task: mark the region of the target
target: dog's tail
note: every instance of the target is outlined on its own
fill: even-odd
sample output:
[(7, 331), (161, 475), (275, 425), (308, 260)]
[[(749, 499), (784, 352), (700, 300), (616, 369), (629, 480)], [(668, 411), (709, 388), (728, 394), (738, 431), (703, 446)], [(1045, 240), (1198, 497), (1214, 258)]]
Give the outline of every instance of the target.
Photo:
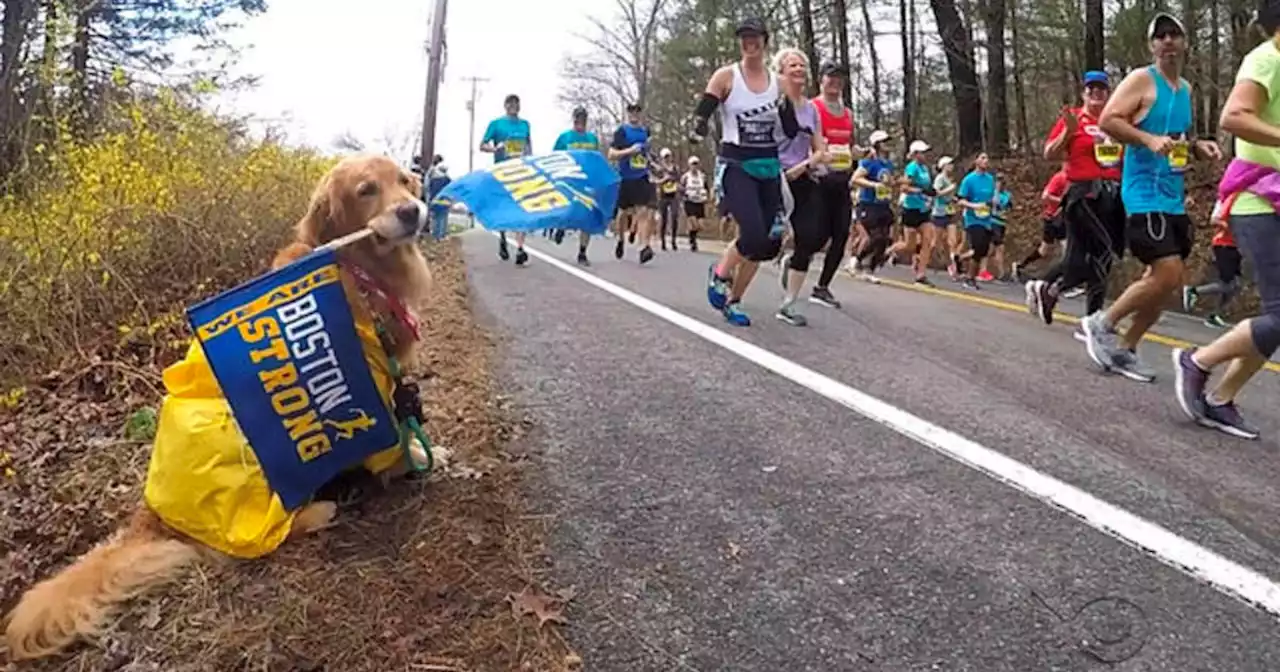
[(31, 588), (8, 615), (6, 633), (10, 656), (14, 660), (36, 658), (57, 653), (81, 636), (96, 634), (103, 628), (116, 605), (172, 578), (184, 567), (200, 557), (197, 548), (168, 534), (157, 516), (144, 505), (133, 517), (128, 526), (79, 558), (65, 570)]

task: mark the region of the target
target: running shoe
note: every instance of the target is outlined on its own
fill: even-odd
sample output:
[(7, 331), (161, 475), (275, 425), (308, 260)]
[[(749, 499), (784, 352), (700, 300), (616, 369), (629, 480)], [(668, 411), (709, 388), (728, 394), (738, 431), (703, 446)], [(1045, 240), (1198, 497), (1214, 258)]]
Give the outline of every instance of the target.
[(650, 246), (646, 246), (639, 252), (639, 263), (642, 265), (646, 264), (652, 260), (654, 256), (654, 253)]
[(1073, 331), (1072, 336), (1076, 341), (1083, 343), (1086, 341), (1086, 337), (1082, 327), (1078, 322)]
[(716, 264), (714, 263), (709, 266), (708, 274), (707, 297), (711, 306), (717, 310), (724, 310), (726, 306), (729, 289), (729, 280), (718, 276), (716, 272)]
[(508, 244), (505, 238), (500, 238), (499, 241), (498, 253), (499, 257), (502, 261), (506, 261), (510, 259)]
[(582, 267), (590, 267), (591, 265), (589, 261), (585, 252), (580, 251), (577, 256), (577, 264)]
[(976, 277), (977, 280), (981, 282), (990, 282), (994, 280), (994, 276), (990, 272), (986, 270), (981, 270)]
[(1220, 405), (1206, 404), (1204, 417), (1198, 421), (1202, 425), (1213, 428), (1235, 437), (1253, 440), (1260, 436), (1260, 430), (1245, 421), (1234, 402), (1228, 402)]
[(559, 229), (555, 229), (553, 236), (553, 241), (558, 245), (562, 243), (565, 236), (566, 230), (562, 228), (557, 228)]
[(959, 284), (964, 288), (969, 289), (975, 291), (979, 291), (980, 287), (975, 280), (967, 277), (965, 277), (960, 279)]
[(628, 235), (628, 242), (631, 244), (635, 244), (636, 234), (635, 230), (631, 230)]
[(733, 301), (725, 304), (722, 313), (727, 321), (731, 324), (744, 327), (750, 326), (751, 322), (749, 316), (741, 310), (739, 301)]
[(1121, 348), (1116, 351), (1116, 355), (1113, 359), (1113, 370), (1125, 377), (1135, 381), (1149, 383), (1154, 381), (1156, 377), (1156, 372), (1142, 362), (1135, 351)]
[(793, 326), (807, 326), (807, 319), (795, 308), (795, 302), (791, 300), (786, 300), (774, 315), (777, 319)]
[(1101, 311), (1083, 318), (1080, 323), (1085, 336), (1086, 351), (1091, 360), (1104, 371), (1110, 371), (1122, 348), (1118, 346), (1116, 335), (1113, 330), (1103, 329), (1102, 320), (1105, 316)]
[(881, 284), (881, 280), (874, 272), (870, 271), (866, 271), (859, 274), (859, 279), (872, 284)]
[(1198, 295), (1194, 286), (1184, 286), (1182, 290), (1182, 303), (1183, 311), (1189, 313), (1193, 311), (1198, 299)]
[(934, 283), (926, 276), (917, 277), (914, 281), (916, 285), (924, 287), (935, 287)]
[(529, 256), (526, 251), (522, 248), (518, 248), (515, 257), (515, 266), (524, 266), (528, 262)]
[(624, 255), (624, 242), (622, 238), (618, 238), (615, 248), (614, 254), (616, 259), (621, 260)]
[(828, 288), (825, 287), (815, 286), (812, 291), (810, 298), (810, 302), (832, 308), (839, 309), (841, 306), (840, 302), (835, 298)]
[(1082, 296), (1085, 292), (1085, 287), (1076, 287), (1066, 291), (1061, 294), (1062, 298), (1073, 299)]
[(1177, 348), (1172, 351), (1172, 356), (1175, 379), (1175, 397), (1180, 408), (1189, 419), (1199, 422), (1205, 417), (1206, 407), (1204, 392), (1210, 374), (1199, 367), (1194, 361), (1192, 356), (1196, 350), (1195, 348), (1185, 349)]
[(1056, 298), (1052, 295), (1050, 283), (1042, 280), (1032, 280), (1027, 286), (1029, 308), (1034, 307), (1033, 314), (1047, 326), (1053, 323), (1053, 312), (1056, 305)]
[(1207, 316), (1203, 322), (1207, 326), (1219, 329), (1224, 329), (1229, 327), (1232, 325), (1219, 315), (1215, 313)]

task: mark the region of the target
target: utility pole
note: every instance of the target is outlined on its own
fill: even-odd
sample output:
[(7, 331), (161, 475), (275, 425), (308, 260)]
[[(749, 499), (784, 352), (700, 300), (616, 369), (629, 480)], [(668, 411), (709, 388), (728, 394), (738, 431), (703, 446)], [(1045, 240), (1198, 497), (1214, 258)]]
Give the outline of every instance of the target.
[(468, 172), (474, 171), (474, 154), (476, 150), (476, 146), (474, 141), (476, 113), (475, 106), (478, 93), (476, 85), (480, 82), (486, 82), (490, 79), (481, 77), (471, 76), (462, 79), (471, 83), (471, 89), (470, 98), (467, 104), (467, 109), (470, 116), (470, 121), (468, 147)]
[(439, 85), (443, 75), (445, 42), (445, 27), (447, 0), (435, 0), (431, 31), (428, 74), (423, 119), (423, 129), (420, 149), (423, 163), (428, 167), (435, 153), (435, 130), (438, 106)]

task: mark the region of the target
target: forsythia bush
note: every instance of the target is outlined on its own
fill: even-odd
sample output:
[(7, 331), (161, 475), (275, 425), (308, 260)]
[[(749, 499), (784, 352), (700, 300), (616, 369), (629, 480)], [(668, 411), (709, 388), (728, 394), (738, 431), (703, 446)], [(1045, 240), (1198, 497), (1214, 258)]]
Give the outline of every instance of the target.
[(333, 160), (314, 153), (251, 139), (225, 121), (164, 93), (156, 97), (117, 106), (103, 132), (84, 144), (60, 139), (57, 147), (35, 147), (45, 158), (37, 187), (24, 198), (5, 197), (0, 204), (0, 391), (20, 378), (75, 358), (88, 359), (107, 346), (127, 349), (150, 359), (178, 344), (185, 306), (261, 273), (304, 210), (312, 188)]

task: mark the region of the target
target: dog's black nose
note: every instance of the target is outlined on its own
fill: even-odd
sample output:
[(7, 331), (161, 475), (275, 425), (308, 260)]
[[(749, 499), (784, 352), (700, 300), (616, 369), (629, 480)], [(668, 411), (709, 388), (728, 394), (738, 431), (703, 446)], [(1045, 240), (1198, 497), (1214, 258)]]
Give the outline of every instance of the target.
[(410, 202), (399, 205), (396, 209), (395, 213), (398, 220), (406, 224), (415, 225), (419, 222), (420, 213), (419, 206), (415, 203)]

